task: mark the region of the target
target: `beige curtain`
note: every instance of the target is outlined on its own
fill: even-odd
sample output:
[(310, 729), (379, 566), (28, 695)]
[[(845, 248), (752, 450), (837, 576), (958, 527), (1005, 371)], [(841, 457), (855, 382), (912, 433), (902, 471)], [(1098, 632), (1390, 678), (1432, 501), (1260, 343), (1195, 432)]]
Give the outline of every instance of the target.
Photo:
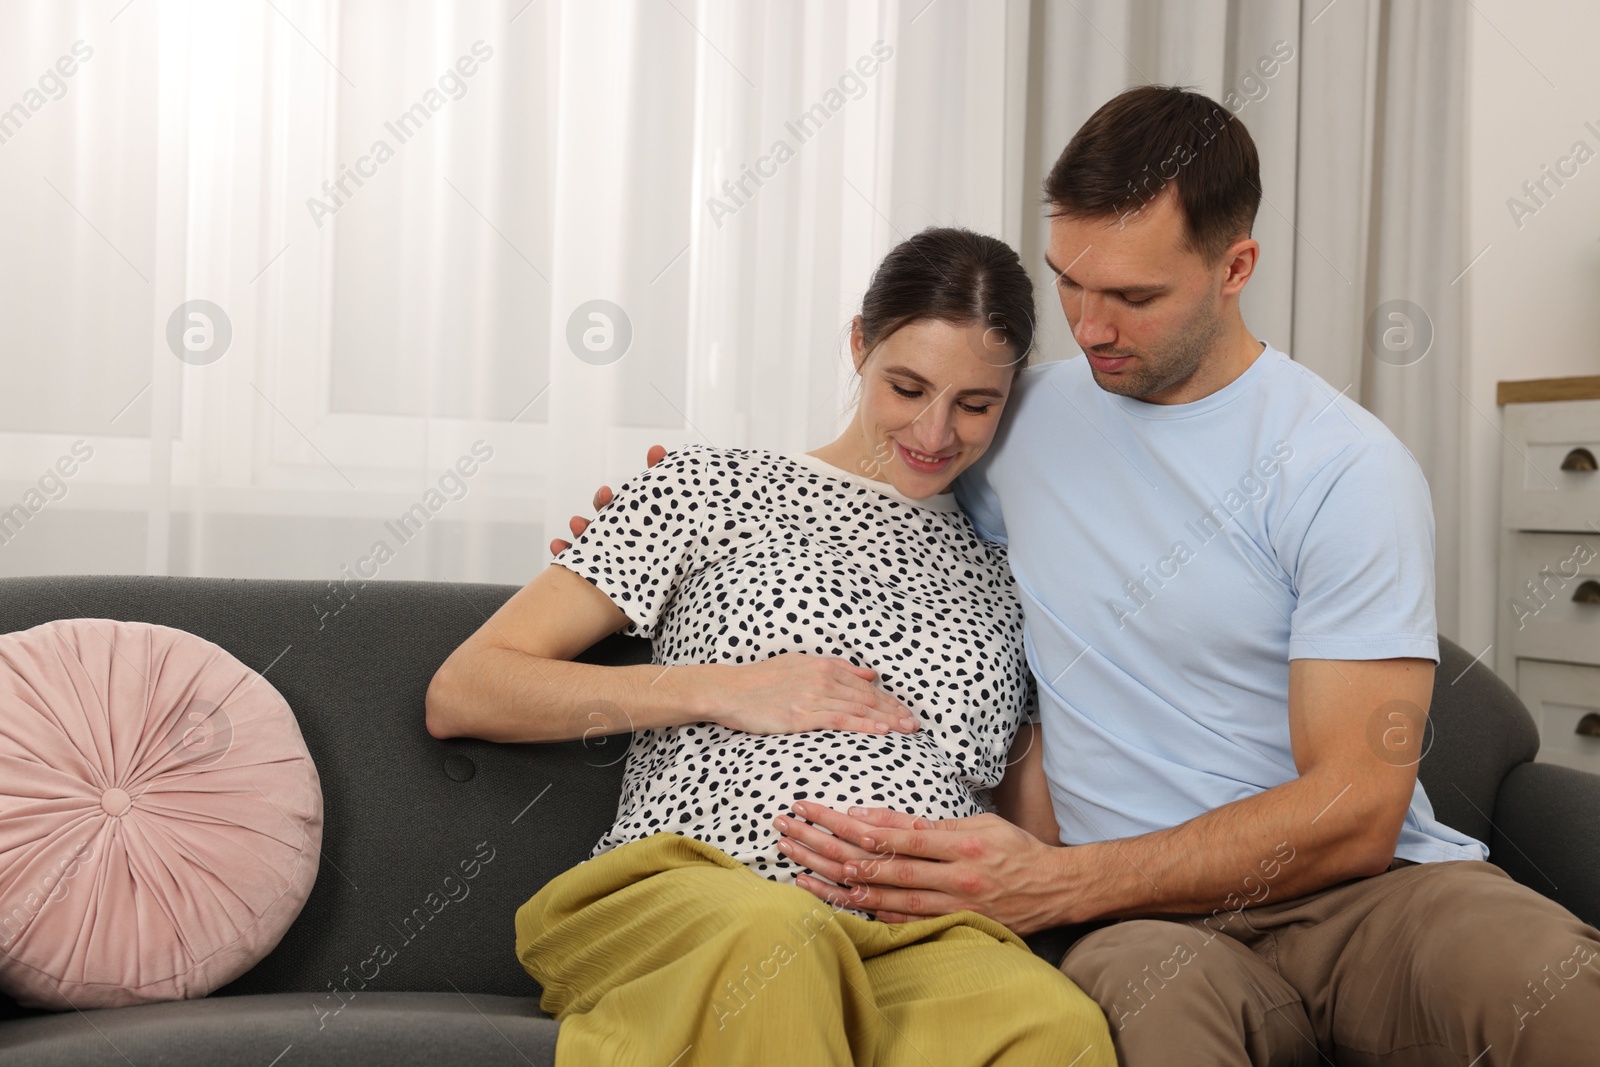
[[(1463, 418), (1475, 418), (1457, 387), (1465, 375), (1460, 274), (1471, 259), (1463, 245), (1465, 5), (1407, 0), (1034, 0), (1031, 9), (1026, 170), (1036, 185), (1079, 124), (1103, 101), (1130, 85), (1148, 82), (1189, 85), (1226, 104), (1248, 126), (1260, 152), (1264, 199), (1254, 229), (1264, 255), (1242, 303), (1250, 328), (1381, 417), (1416, 456), (1430, 483), (1437, 524), (1438, 621), (1441, 633), (1454, 637), (1461, 628), (1461, 530), (1463, 514), (1460, 459)], [(1044, 295), (1051, 291), (1041, 262), (1049, 231), (1041, 220), (1025, 232), (1023, 253)], [(1041, 350), (1055, 358), (1077, 353), (1062, 316), (1044, 315)]]

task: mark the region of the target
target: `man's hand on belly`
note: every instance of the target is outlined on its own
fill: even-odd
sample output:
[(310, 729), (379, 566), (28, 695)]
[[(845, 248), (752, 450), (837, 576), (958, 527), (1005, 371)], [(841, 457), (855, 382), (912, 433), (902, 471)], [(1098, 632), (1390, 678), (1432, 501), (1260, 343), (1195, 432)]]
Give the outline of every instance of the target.
[[(1234, 912), (1267, 899), (1289, 900), (1347, 880), (1379, 874), (1390, 865), (1415, 786), (1435, 668), (1430, 660), (1404, 658), (1367, 661), (1292, 660), (1290, 666), (1289, 727), (1298, 777), (1220, 806), (1172, 827), (1130, 837), (1054, 849), (993, 815), (931, 823), (894, 812), (868, 810), (853, 818), (813, 804), (796, 804), (797, 818), (779, 829), (809, 850), (789, 854), (840, 885), (800, 883), (814, 894), (895, 919), (913, 918), (970, 908), (1022, 932), (1104, 918)], [(840, 886), (853, 881), (863, 889), (847, 896)]]
[(848, 815), (815, 803), (795, 803), (795, 817), (780, 817), (774, 822), (782, 836), (778, 846), (785, 855), (817, 872), (823, 878), (799, 877), (796, 883), (830, 904), (871, 911), (884, 921), (905, 922), (966, 909), (985, 915), (1023, 935), (1058, 924), (1060, 881), (1055, 871), (1069, 849), (1048, 846), (1033, 835), (993, 814), (936, 822), (888, 809), (852, 808)]

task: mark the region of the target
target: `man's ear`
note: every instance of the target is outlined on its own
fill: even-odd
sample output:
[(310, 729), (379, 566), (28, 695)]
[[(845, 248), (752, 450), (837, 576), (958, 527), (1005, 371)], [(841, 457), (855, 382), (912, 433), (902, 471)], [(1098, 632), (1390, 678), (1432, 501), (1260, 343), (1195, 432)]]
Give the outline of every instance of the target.
[(856, 315), (852, 321), (850, 335), (850, 342), (854, 366), (857, 374), (861, 374), (867, 353), (864, 338), (862, 316)]
[(1260, 247), (1258, 242), (1249, 237), (1238, 241), (1229, 249), (1224, 258), (1225, 270), (1222, 289), (1223, 296), (1236, 296), (1242, 291), (1252, 275), (1259, 259)]

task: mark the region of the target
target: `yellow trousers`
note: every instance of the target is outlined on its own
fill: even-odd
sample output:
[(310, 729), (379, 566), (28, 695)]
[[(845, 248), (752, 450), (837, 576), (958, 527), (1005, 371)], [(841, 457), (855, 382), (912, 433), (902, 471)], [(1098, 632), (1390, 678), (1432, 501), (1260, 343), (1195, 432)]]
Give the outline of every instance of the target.
[(1020, 938), (1000, 924), (970, 911), (906, 924), (877, 923), (833, 908), (797, 887), (767, 881), (714, 847), (684, 836), (660, 833), (593, 858), (550, 882), (515, 914), (518, 961), (545, 988), (540, 1006), (560, 1020), (557, 1067), (856, 1065), (923, 1067), (1005, 1064), (1032, 1067), (1116, 1067), (1108, 1026), (1099, 1007), (1057, 969), (1033, 955)]

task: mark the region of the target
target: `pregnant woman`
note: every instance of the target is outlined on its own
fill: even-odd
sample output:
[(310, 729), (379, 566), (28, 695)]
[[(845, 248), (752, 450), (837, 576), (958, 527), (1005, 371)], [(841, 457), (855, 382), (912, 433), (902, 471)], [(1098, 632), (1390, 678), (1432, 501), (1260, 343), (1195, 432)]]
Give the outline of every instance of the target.
[[(527, 743), (633, 731), (617, 818), (588, 861), (548, 883), (516, 913), (517, 958), (545, 990), (541, 1005), (559, 1019), (558, 1065), (999, 1064), (1110, 1067), (1115, 1063), (1105, 1019), (1096, 1004), (1001, 924), (970, 911), (898, 925), (827, 907), (795, 883), (813, 875), (773, 826), (797, 801), (896, 808), (934, 819), (973, 816), (991, 808), (1058, 844), (1030, 726), (1019, 729), (1030, 692), (1020, 608), (1002, 547), (980, 541), (950, 494), (951, 481), (986, 450), (997, 431), (1015, 370), (1032, 345), (1032, 282), (1008, 245), (961, 229), (928, 229), (894, 248), (875, 272), (850, 336), (861, 393), (853, 421), (837, 440), (804, 455), (743, 448), (681, 447), (623, 486), (594, 522), (442, 664), (426, 695), (429, 733)], [(653, 664), (614, 668), (569, 662), (603, 636), (619, 632), (653, 641)], [(1001, 782), (1013, 747), (1019, 765)]]

